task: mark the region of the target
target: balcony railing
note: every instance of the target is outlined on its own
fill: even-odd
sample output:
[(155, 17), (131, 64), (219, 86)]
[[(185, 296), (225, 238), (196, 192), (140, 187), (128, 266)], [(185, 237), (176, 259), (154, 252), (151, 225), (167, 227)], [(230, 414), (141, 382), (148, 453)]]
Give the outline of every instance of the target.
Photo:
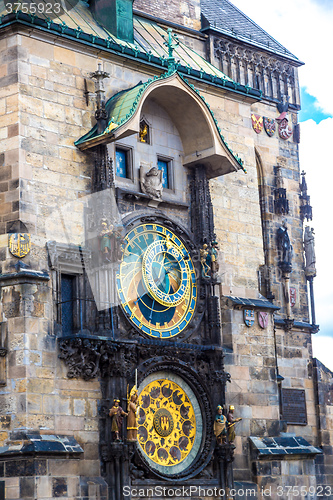
[(94, 299), (73, 298), (73, 299), (58, 302), (58, 323), (63, 336), (80, 335), (80, 334), (91, 335), (102, 335), (114, 338), (114, 320), (113, 305), (109, 302), (104, 302), (105, 308), (102, 310), (98, 310)]

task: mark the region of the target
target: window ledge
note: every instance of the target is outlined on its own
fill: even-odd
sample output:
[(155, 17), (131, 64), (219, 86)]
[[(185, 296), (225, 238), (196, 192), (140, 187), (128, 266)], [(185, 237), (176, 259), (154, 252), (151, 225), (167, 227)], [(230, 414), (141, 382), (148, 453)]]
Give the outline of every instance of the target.
[(133, 190), (119, 187), (116, 187), (116, 197), (117, 201), (122, 199), (128, 201), (139, 201), (143, 202), (146, 201), (148, 206), (160, 207), (167, 206), (175, 206), (180, 208), (189, 209), (189, 203), (179, 201), (171, 199), (162, 198), (161, 200), (157, 199), (154, 199), (147, 195), (138, 191)]

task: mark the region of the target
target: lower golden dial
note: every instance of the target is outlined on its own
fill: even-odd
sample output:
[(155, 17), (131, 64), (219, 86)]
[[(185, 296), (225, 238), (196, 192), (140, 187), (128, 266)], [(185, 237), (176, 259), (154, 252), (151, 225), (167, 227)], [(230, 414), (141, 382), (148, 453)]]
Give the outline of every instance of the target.
[(167, 467), (171, 467), (182, 463), (190, 454), (195, 441), (197, 423), (194, 409), (189, 396), (183, 388), (174, 381), (163, 378), (148, 383), (141, 391), (139, 399), (138, 430), (138, 439), (139, 445), (144, 455), (150, 459), (153, 463)]

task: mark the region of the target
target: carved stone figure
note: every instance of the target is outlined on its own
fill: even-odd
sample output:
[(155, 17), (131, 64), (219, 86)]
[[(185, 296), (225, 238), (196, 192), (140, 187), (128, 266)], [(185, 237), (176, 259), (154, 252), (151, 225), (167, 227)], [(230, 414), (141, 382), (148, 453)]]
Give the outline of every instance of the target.
[(288, 232), (286, 221), (283, 221), (282, 226), (279, 227), (277, 231), (277, 241), (278, 249), (280, 253), (280, 267), (286, 266), (291, 268), (292, 259), (293, 253), (293, 248), (291, 244)]
[(133, 386), (130, 393), (128, 403), (127, 435), (127, 441), (133, 442), (137, 440), (137, 422), (138, 396), (138, 392), (136, 386)]
[(112, 419), (112, 423), (111, 430), (115, 437), (115, 441), (121, 441), (120, 434), (121, 434), (121, 430), (123, 419), (123, 417), (129, 415), (121, 408), (123, 407), (119, 406), (120, 400), (118, 399), (114, 399), (113, 405), (111, 409), (109, 411), (109, 415)]
[(101, 222), (101, 230), (99, 234), (100, 242), (100, 250), (102, 254), (105, 261), (110, 261), (111, 259), (111, 255), (113, 250), (112, 237), (113, 230), (114, 228), (112, 224), (108, 224), (107, 219), (103, 218)]
[(228, 426), (228, 437), (229, 443), (233, 443), (235, 439), (236, 436), (235, 431), (235, 424), (241, 420), (243, 419), (241, 418), (234, 418), (234, 409), (235, 409), (233, 405), (229, 405), (229, 412), (227, 416)]
[(314, 229), (306, 225), (304, 233), (304, 246), (306, 266), (305, 267), (305, 272), (306, 276), (316, 276), (316, 269), (315, 265), (316, 261), (314, 245)]
[(217, 443), (218, 445), (222, 445), (226, 441), (227, 429), (226, 431), (227, 418), (223, 415), (222, 410), (223, 410), (221, 405), (217, 406), (217, 413), (215, 417), (214, 424), (214, 433), (216, 437)]
[(208, 249), (208, 245), (203, 243), (203, 247), (204, 248), (200, 249), (200, 258), (202, 269), (202, 277), (206, 278), (210, 277), (210, 273), (211, 269), (209, 264), (210, 258), (211, 258)]
[(139, 138), (140, 136), (140, 142), (147, 143), (148, 141), (148, 126), (145, 122), (141, 122), (140, 125)]
[(219, 247), (217, 241), (213, 241), (211, 244), (211, 270), (213, 278), (216, 274), (217, 274), (219, 270), (218, 255)]
[(161, 199), (163, 190), (162, 181), (162, 171), (156, 167), (152, 167), (149, 171), (144, 173), (142, 166), (140, 172), (140, 183), (142, 192), (156, 199)]

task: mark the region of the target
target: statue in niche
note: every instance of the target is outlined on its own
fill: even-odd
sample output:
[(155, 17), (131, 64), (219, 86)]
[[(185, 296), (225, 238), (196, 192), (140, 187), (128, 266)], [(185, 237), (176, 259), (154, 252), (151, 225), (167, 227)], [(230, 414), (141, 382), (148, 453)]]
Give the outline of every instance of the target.
[(217, 241), (213, 241), (211, 244), (211, 267), (212, 277), (216, 277), (217, 274), (219, 270), (218, 255), (219, 247)]
[(128, 413), (125, 412), (119, 404), (120, 404), (120, 400), (115, 398), (113, 404), (112, 408), (109, 411), (109, 415), (112, 419), (112, 421), (111, 430), (115, 438), (116, 443), (121, 441), (121, 431), (123, 419), (124, 416), (128, 416)]
[(277, 231), (277, 243), (278, 249), (280, 253), (280, 260), (282, 265), (287, 265), (291, 267), (291, 265), (293, 254), (293, 248), (291, 244), (288, 232), (286, 221), (283, 221), (282, 226), (279, 227)]
[(202, 277), (205, 278), (209, 278), (210, 276), (211, 268), (210, 266), (211, 256), (208, 249), (208, 245), (203, 243), (203, 247), (204, 248), (200, 249), (200, 260), (202, 268)]
[(142, 192), (155, 199), (161, 200), (163, 190), (162, 179), (162, 171), (156, 167), (152, 167), (150, 170), (146, 171), (145, 167), (141, 166), (140, 169), (140, 183)]
[(140, 127), (139, 134), (140, 142), (147, 143), (149, 143), (149, 127), (147, 123), (143, 120), (140, 123)]
[(128, 409), (127, 430), (127, 441), (134, 442), (137, 440), (137, 421), (138, 399), (138, 392), (136, 386), (132, 387), (128, 400), (128, 406), (127, 411)]
[(236, 436), (235, 431), (235, 424), (241, 420), (243, 419), (241, 418), (234, 418), (234, 413), (235, 407), (232, 405), (229, 406), (229, 411), (227, 416), (228, 426), (228, 437), (229, 443), (233, 443), (234, 441)]
[(100, 246), (100, 250), (102, 254), (104, 261), (110, 262), (112, 253), (114, 249), (113, 246), (112, 236), (114, 227), (112, 223), (108, 224), (107, 218), (102, 218), (101, 223), (101, 229), (99, 234)]
[(217, 444), (220, 445), (224, 444), (226, 441), (227, 429), (226, 431), (227, 419), (223, 414), (223, 409), (221, 405), (217, 405), (217, 411), (214, 422), (214, 435), (216, 436)]
[(316, 261), (314, 243), (315, 245), (314, 236), (314, 229), (306, 225), (304, 233), (304, 248), (306, 265), (305, 268), (305, 272), (306, 276), (316, 276), (316, 269), (315, 265)]

